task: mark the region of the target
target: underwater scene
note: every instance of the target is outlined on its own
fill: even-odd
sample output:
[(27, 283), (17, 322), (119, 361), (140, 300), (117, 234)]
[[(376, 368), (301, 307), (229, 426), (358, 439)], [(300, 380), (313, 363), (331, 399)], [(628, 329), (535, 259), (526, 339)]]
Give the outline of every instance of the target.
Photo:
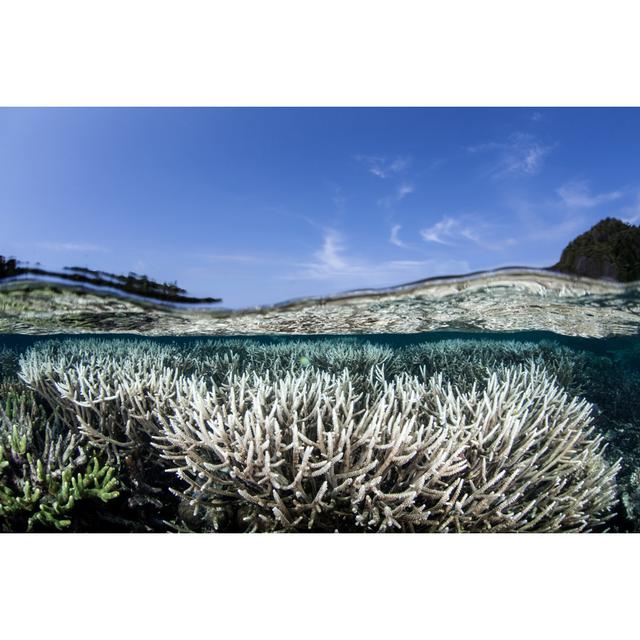
[[(500, 282), (492, 287), (484, 280), (472, 291), (448, 292), (441, 308), (456, 309), (444, 331), (341, 334), (181, 335), (180, 311), (144, 304), (150, 336), (138, 325), (138, 334), (78, 332), (83, 306), (74, 305), (75, 333), (41, 331), (46, 322), (59, 331), (67, 298), (87, 295), (46, 288), (49, 314), (27, 312), (43, 302), (32, 290), (21, 292), (23, 333), (0, 334), (0, 525), (1, 531), (144, 532), (484, 532), (640, 531), (640, 352), (638, 294), (632, 286), (616, 293), (600, 291), (598, 282), (564, 282), (564, 296), (553, 301), (553, 290), (505, 283), (505, 274), (499, 274)], [(544, 330), (523, 330), (515, 314), (509, 315), (517, 330), (487, 331), (461, 312), (469, 294), (497, 305), (513, 297), (520, 306), (520, 318), (539, 319)], [(388, 290), (367, 301), (382, 316), (429, 303), (428, 297)], [(113, 320), (113, 304), (142, 304), (103, 296), (90, 317), (96, 328)], [(340, 322), (326, 310), (329, 302), (306, 302), (305, 312)], [(172, 335), (154, 336), (154, 314), (177, 327)], [(8, 322), (16, 288), (1, 291), (4, 322)], [(200, 316), (200, 326), (218, 326), (210, 310), (184, 310)], [(572, 296), (565, 287), (582, 285), (595, 291)], [(360, 303), (341, 300), (351, 318)], [(292, 312), (286, 309), (265, 311), (267, 319)], [(256, 323), (265, 315), (251, 311), (249, 322)], [(547, 327), (561, 321), (558, 334)], [(618, 327), (602, 337), (603, 327)], [(454, 328), (464, 320), (467, 331)]]

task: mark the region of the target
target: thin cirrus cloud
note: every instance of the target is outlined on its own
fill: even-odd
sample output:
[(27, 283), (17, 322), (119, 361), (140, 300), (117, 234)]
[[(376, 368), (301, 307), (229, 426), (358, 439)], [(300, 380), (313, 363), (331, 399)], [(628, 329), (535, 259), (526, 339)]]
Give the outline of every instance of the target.
[(405, 281), (443, 274), (469, 271), (469, 264), (463, 260), (399, 260), (373, 261), (348, 255), (345, 237), (335, 229), (325, 229), (321, 248), (314, 253), (314, 261), (300, 264), (301, 271), (294, 276), (285, 276), (288, 278), (331, 281), (339, 280), (343, 289), (356, 285), (369, 287), (394, 285)]
[[(446, 216), (430, 227), (421, 230), (420, 234), (424, 241), (451, 246), (458, 246), (467, 243), (472, 243), (484, 249), (496, 251), (515, 244), (515, 239), (510, 237), (500, 240), (496, 240), (496, 230), (491, 228), (487, 224), (475, 225), (464, 217), (455, 218), (450, 216)], [(492, 240), (487, 240), (488, 235), (492, 236)]]
[(545, 159), (555, 145), (545, 145), (534, 136), (527, 133), (518, 132), (509, 136), (505, 142), (492, 142), (466, 147), (471, 154), (485, 153), (496, 157), (489, 169), (490, 175), (495, 178), (502, 178), (510, 176), (531, 176), (540, 172), (544, 164)]
[(449, 217), (445, 217), (432, 226), (421, 230), (420, 234), (425, 241), (448, 245), (455, 244), (456, 240), (461, 236), (464, 230), (458, 220)]
[(640, 209), (639, 211), (630, 217), (624, 219), (624, 221), (630, 224), (635, 224), (640, 223)]
[(397, 197), (400, 201), (415, 191), (415, 187), (411, 184), (407, 183), (402, 183), (397, 190)]
[(43, 249), (59, 252), (92, 252), (105, 253), (109, 251), (109, 249), (102, 246), (89, 243), (52, 242), (36, 242), (36, 246)]
[(584, 180), (565, 183), (558, 188), (556, 192), (566, 206), (572, 208), (590, 208), (614, 201), (620, 199), (624, 194), (620, 191), (614, 191), (592, 195), (588, 182)]
[(415, 192), (415, 188), (414, 185), (408, 182), (402, 182), (396, 189), (394, 193), (378, 200), (378, 205), (388, 208), (401, 201), (411, 194)]
[(406, 248), (408, 245), (401, 240), (399, 236), (400, 229), (402, 228), (402, 225), (397, 224), (392, 226), (389, 239), (389, 242), (397, 247)]
[(377, 177), (384, 179), (401, 173), (409, 167), (411, 162), (409, 157), (397, 156), (394, 158), (389, 158), (384, 156), (362, 155), (356, 155), (355, 159), (366, 166), (369, 173)]
[(623, 209), (622, 212), (624, 216), (623, 220), (630, 224), (635, 224), (640, 223), (640, 192), (636, 196), (636, 200), (634, 204)]

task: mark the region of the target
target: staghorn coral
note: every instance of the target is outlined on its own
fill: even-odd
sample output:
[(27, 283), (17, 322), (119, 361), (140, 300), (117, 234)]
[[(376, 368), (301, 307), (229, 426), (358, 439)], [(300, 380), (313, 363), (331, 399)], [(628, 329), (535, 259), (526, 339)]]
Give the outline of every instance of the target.
[(140, 446), (144, 446), (158, 431), (150, 417), (150, 410), (157, 407), (157, 397), (169, 397), (178, 377), (183, 354), (170, 347), (123, 341), (112, 345), (110, 341), (79, 341), (78, 345), (64, 344), (63, 348), (52, 342), (31, 350), (21, 358), (19, 377), (59, 411), (70, 428), (83, 434), (96, 446), (105, 450), (110, 458), (119, 460), (121, 456)]
[(206, 376), (217, 382), (222, 382), (229, 371), (240, 373), (247, 372), (283, 374), (289, 371), (301, 371), (308, 367), (330, 372), (339, 372), (346, 368), (353, 374), (366, 375), (372, 366), (384, 365), (388, 371), (394, 370), (396, 359), (393, 349), (387, 346), (374, 345), (368, 342), (345, 338), (327, 340), (292, 340), (268, 342), (245, 339), (202, 340), (185, 345), (185, 360), (189, 363), (181, 368), (183, 372)]
[(308, 367), (332, 373), (338, 373), (347, 368), (352, 375), (367, 375), (371, 367), (382, 366), (389, 372), (395, 367), (395, 353), (390, 347), (372, 344), (368, 342), (343, 339), (336, 339), (329, 341), (311, 341), (299, 340), (260, 346), (254, 349), (250, 359), (252, 365), (251, 370), (260, 373), (267, 371), (283, 373), (290, 370), (299, 371)]
[(525, 342), (512, 340), (464, 339), (452, 339), (433, 342), (422, 342), (400, 350), (398, 368), (426, 379), (440, 372), (447, 378), (455, 381), (458, 386), (468, 388), (486, 377), (487, 372), (499, 366), (524, 364), (532, 362), (545, 367), (558, 381), (562, 386), (569, 387), (573, 386), (572, 391), (577, 394), (583, 390), (575, 385), (576, 371), (586, 356), (583, 352), (577, 352), (551, 341)]
[(123, 494), (127, 496), (127, 508), (120, 519), (120, 525), (142, 530), (163, 530), (176, 502), (170, 477), (164, 471), (166, 466), (151, 445), (152, 436), (159, 432), (151, 416), (152, 409), (161, 410), (160, 398), (169, 399), (179, 378), (179, 368), (184, 361), (183, 353), (173, 345), (159, 345), (147, 342), (82, 340), (60, 344), (51, 341), (29, 351), (21, 358), (19, 377), (45, 400), (73, 433), (80, 435), (105, 456), (109, 463), (117, 468)]
[(307, 367), (336, 374), (347, 368), (352, 374), (366, 376), (372, 367), (383, 366), (387, 377), (403, 372), (429, 377), (441, 371), (449, 378), (469, 384), (484, 379), (487, 370), (502, 364), (520, 364), (533, 360), (549, 368), (564, 386), (571, 382), (571, 373), (581, 365), (582, 354), (550, 341), (536, 343), (511, 340), (445, 340), (420, 342), (410, 346), (393, 348), (357, 339), (343, 337), (329, 340), (278, 340), (224, 339), (158, 343), (147, 340), (113, 339), (46, 340), (30, 350), (21, 366), (23, 371), (33, 363), (42, 373), (52, 377), (59, 376), (59, 372), (80, 365), (97, 368), (114, 363), (141, 373), (169, 368), (185, 375), (192, 374), (209, 378), (220, 384), (229, 371), (283, 374), (289, 371), (300, 372)]
[[(580, 386), (580, 355), (559, 345), (492, 341), (447, 341), (394, 350), (354, 340), (265, 342), (246, 340), (211, 340), (179, 344), (124, 340), (78, 340), (42, 343), (21, 358), (20, 377), (43, 397), (72, 430), (86, 438), (120, 468), (131, 508), (151, 504), (156, 511), (171, 512), (170, 495), (181, 493), (187, 497), (174, 524), (228, 530), (424, 530), (428, 531), (537, 530), (588, 530), (602, 526), (614, 501), (616, 462), (603, 462), (601, 441), (593, 435), (590, 405), (567, 397), (548, 372), (568, 373), (563, 381), (576, 393)], [(564, 458), (554, 460), (546, 477), (536, 477), (535, 466), (551, 452), (555, 441)], [(342, 460), (327, 458), (329, 447), (342, 447)], [(508, 456), (501, 448), (513, 433), (513, 443)], [(386, 467), (387, 454), (399, 445)], [(398, 374), (404, 368), (420, 375)], [(529, 362), (514, 369), (504, 365)], [(487, 365), (499, 371), (489, 376)]]
[(395, 368), (395, 354), (391, 348), (343, 339), (329, 342), (295, 341), (271, 344), (248, 340), (200, 341), (179, 346), (174, 343), (158, 344), (144, 340), (89, 340), (46, 341), (21, 356), (19, 377), (59, 412), (71, 429), (83, 434), (93, 445), (104, 449), (111, 460), (119, 460), (133, 450), (146, 447), (152, 438), (158, 434), (158, 426), (151, 413), (165, 414), (179, 387), (189, 375), (203, 378), (208, 385), (222, 385), (230, 374), (257, 373), (276, 377), (288, 373), (297, 374), (307, 370), (337, 373), (348, 369), (352, 378), (363, 384), (373, 367), (378, 367), (387, 377)]
[(634, 470), (630, 475), (629, 482), (626, 488), (622, 493), (622, 501), (628, 520), (632, 522), (636, 531), (640, 530), (640, 467)]
[(12, 532), (55, 529), (63, 530), (71, 527), (80, 507), (86, 507), (87, 502), (108, 502), (118, 496), (118, 483), (114, 468), (101, 462), (96, 453), (91, 451), (81, 437), (70, 433), (58, 420), (47, 420), (46, 412), (30, 391), (15, 385), (4, 384), (0, 390), (0, 530)]
[(335, 374), (306, 372), (281, 378), (230, 374), (226, 384), (209, 390), (201, 379), (193, 378), (178, 390), (171, 416), (157, 415), (164, 433), (157, 439), (165, 457), (172, 461), (179, 476), (187, 483), (186, 496), (207, 508), (216, 527), (225, 527), (236, 512), (245, 530), (408, 531), (535, 531), (591, 530), (605, 524), (616, 501), (615, 475), (619, 465), (608, 466), (602, 457), (602, 440), (593, 434), (589, 403), (569, 398), (542, 369), (533, 366), (502, 369), (489, 378), (485, 389), (461, 393), (435, 376), (426, 385), (413, 376), (401, 375), (387, 382), (379, 370), (372, 370), (365, 389), (355, 388), (348, 370)]
[(41, 359), (55, 361), (64, 359), (71, 364), (76, 364), (98, 356), (104, 357), (123, 358), (135, 356), (138, 361), (153, 362), (159, 366), (180, 366), (185, 357), (183, 348), (176, 341), (166, 342), (159, 342), (147, 339), (105, 338), (67, 338), (45, 340), (34, 345), (28, 352), (36, 352)]

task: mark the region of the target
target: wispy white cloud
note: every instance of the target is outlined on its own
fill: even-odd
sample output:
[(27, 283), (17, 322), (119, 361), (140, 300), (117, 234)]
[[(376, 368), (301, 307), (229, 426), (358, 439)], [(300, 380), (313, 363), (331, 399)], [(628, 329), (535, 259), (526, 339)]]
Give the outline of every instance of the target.
[(333, 229), (328, 229), (325, 234), (323, 244), (321, 249), (315, 253), (318, 262), (316, 264), (321, 270), (330, 271), (341, 271), (347, 267), (347, 263), (343, 256), (345, 250), (343, 236)]
[(444, 218), (431, 227), (420, 230), (421, 237), (426, 241), (448, 245), (449, 244), (453, 244), (461, 226), (458, 220), (448, 217), (444, 217)]
[(457, 246), (472, 243), (484, 249), (493, 250), (501, 250), (516, 243), (514, 238), (510, 237), (498, 239), (497, 230), (486, 223), (476, 223), (464, 216), (457, 218), (446, 216), (430, 227), (421, 230), (420, 234), (425, 241), (446, 245)]
[(396, 189), (394, 193), (378, 200), (378, 205), (383, 206), (388, 208), (401, 201), (411, 194), (415, 192), (415, 188), (414, 185), (408, 182), (402, 182)]
[(548, 243), (562, 240), (565, 244), (579, 233), (585, 230), (590, 224), (588, 218), (581, 216), (574, 216), (564, 217), (561, 213), (553, 222), (541, 216), (538, 221), (523, 239), (529, 242), (542, 240)]
[(392, 226), (390, 234), (389, 242), (394, 245), (402, 248), (406, 248), (407, 246), (399, 237), (399, 233), (402, 226), (398, 224)]
[(640, 223), (640, 193), (638, 193), (634, 204), (628, 207), (623, 208), (622, 212), (624, 216), (623, 219), (626, 222), (630, 224), (636, 224)]
[(56, 242), (38, 242), (34, 244), (41, 248), (52, 251), (61, 252), (81, 252), (85, 253), (94, 252), (106, 253), (110, 249), (99, 245), (88, 243)]
[(380, 178), (387, 178), (394, 175), (400, 174), (410, 166), (410, 158), (401, 156), (390, 158), (383, 156), (361, 155), (356, 155), (356, 160), (364, 164), (370, 173)]
[(614, 191), (592, 195), (588, 182), (583, 180), (566, 183), (560, 186), (556, 191), (562, 201), (567, 207), (574, 208), (590, 208), (614, 201), (620, 199), (624, 194), (620, 191)]
[(389, 286), (410, 280), (451, 273), (461, 273), (469, 270), (469, 264), (463, 260), (388, 260), (374, 261), (348, 254), (344, 236), (335, 229), (325, 229), (322, 246), (314, 255), (314, 261), (300, 264), (301, 270), (298, 274), (284, 276), (288, 279), (304, 279), (333, 281), (338, 280), (343, 289), (355, 286)]
[(397, 196), (400, 201), (415, 191), (415, 186), (409, 183), (405, 182), (398, 187), (397, 192)]
[(552, 251), (554, 256), (559, 251), (573, 238), (587, 229), (595, 222), (593, 212), (587, 209), (569, 208), (560, 198), (551, 196), (530, 199), (520, 194), (512, 194), (504, 201), (510, 213), (511, 221), (517, 231), (519, 243), (524, 249), (538, 247), (541, 254)]
[(492, 153), (497, 154), (497, 160), (490, 169), (490, 174), (496, 178), (521, 175), (534, 175), (540, 172), (547, 156), (553, 148), (553, 145), (545, 145), (534, 136), (527, 133), (518, 132), (513, 134), (504, 142), (492, 142), (466, 147), (470, 153)]

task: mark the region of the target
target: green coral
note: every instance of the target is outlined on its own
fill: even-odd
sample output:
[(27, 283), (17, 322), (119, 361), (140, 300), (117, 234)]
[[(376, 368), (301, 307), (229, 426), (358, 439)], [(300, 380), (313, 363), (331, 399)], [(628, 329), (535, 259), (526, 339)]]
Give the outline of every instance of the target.
[(48, 420), (45, 410), (32, 393), (16, 384), (10, 385), (0, 386), (0, 530), (7, 532), (43, 530), (65, 530), (72, 526), (79, 502), (82, 506), (88, 502), (105, 503), (117, 497), (119, 484), (114, 468), (102, 462), (78, 436), (69, 432), (56, 418)]

